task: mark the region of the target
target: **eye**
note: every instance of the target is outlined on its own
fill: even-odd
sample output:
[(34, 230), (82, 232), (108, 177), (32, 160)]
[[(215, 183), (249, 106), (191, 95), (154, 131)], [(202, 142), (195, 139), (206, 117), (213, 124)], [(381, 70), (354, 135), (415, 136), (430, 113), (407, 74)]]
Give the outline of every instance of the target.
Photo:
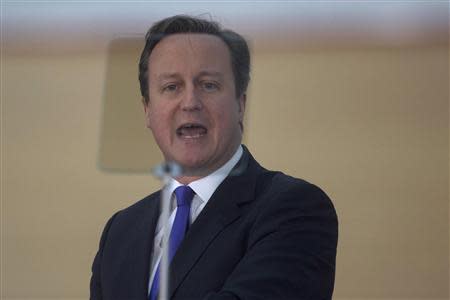
[(164, 86), (163, 85), (162, 91), (165, 92), (174, 92), (178, 90), (178, 85), (174, 83), (169, 83), (171, 84), (168, 84)]
[(203, 81), (205, 82), (201, 82), (201, 85), (202, 89), (208, 92), (218, 91), (217, 90), (219, 89), (219, 85), (217, 83), (209, 81)]

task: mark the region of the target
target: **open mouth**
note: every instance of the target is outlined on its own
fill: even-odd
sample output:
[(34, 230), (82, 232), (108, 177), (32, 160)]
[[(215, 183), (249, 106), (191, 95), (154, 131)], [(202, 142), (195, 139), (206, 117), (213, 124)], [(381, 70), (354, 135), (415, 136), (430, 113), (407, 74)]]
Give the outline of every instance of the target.
[(200, 124), (190, 123), (180, 126), (176, 131), (176, 133), (179, 137), (186, 138), (190, 139), (199, 138), (207, 134), (207, 128)]

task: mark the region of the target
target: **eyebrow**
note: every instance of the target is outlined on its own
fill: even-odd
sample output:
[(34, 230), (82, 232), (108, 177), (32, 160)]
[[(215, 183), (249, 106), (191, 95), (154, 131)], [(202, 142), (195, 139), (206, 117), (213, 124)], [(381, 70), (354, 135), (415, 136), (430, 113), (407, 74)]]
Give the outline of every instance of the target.
[(179, 73), (162, 73), (157, 76), (157, 79), (161, 81), (161, 80), (173, 78), (177, 78), (181, 77)]
[(223, 73), (222, 73), (218, 71), (202, 71), (195, 77), (210, 76), (221, 78), (225, 77), (224, 76)]
[[(224, 76), (223, 73), (222, 73), (218, 71), (209, 71), (205, 70), (207, 71), (202, 71), (195, 77), (198, 78), (204, 76), (208, 76), (217, 77), (222, 80)], [(174, 72), (176, 73), (162, 73), (157, 76), (157, 79), (160, 81), (167, 79), (177, 78), (181, 78), (182, 76), (178, 73)]]

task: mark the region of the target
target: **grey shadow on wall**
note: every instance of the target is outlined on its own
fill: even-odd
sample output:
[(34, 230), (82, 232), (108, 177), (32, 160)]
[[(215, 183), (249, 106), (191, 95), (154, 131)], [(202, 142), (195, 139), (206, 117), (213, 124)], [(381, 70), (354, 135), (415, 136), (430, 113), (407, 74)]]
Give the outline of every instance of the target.
[(150, 130), (145, 127), (145, 121), (138, 80), (138, 63), (144, 43), (144, 38), (117, 38), (109, 44), (103, 98), (103, 113), (101, 124), (100, 142), (98, 160), (98, 165), (101, 171), (127, 173), (149, 173), (152, 167), (162, 162), (162, 156), (158, 147), (154, 141)]

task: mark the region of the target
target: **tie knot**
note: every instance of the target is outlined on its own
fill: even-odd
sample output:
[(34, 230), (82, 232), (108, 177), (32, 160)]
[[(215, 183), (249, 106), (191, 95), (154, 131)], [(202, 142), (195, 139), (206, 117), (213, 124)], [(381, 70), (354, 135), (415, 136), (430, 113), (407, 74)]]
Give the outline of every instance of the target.
[(192, 200), (194, 195), (194, 191), (188, 186), (183, 185), (176, 188), (174, 192), (175, 192), (177, 202), (177, 206), (190, 205), (190, 203)]

